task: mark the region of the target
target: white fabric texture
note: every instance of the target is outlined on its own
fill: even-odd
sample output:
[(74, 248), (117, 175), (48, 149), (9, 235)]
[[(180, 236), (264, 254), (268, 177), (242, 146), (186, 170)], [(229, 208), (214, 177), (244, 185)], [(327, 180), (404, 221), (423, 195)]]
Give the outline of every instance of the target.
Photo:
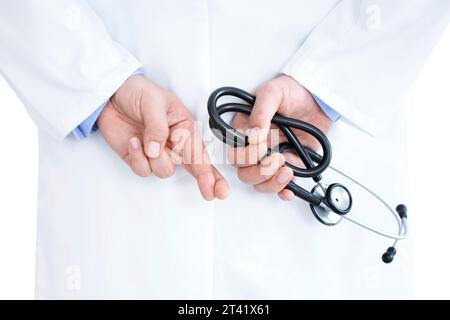
[[(232, 85), (249, 91), (283, 72), (289, 74), (343, 115), (345, 120), (335, 124), (329, 135), (333, 148), (333, 164), (375, 190), (392, 205), (407, 201), (401, 101), (417, 72), (448, 22), (449, 1), (384, 1), (288, 0), (272, 1), (168, 0), (14, 1), (0, 0), (0, 71), (16, 91), (40, 129), (40, 158), (36, 295), (40, 299), (141, 298), (406, 298), (411, 296), (411, 253), (408, 240), (400, 244), (395, 263), (385, 266), (379, 257), (391, 243), (344, 222), (336, 227), (326, 227), (315, 220), (307, 204), (299, 200), (285, 204), (274, 195), (260, 194), (237, 180), (235, 167), (221, 162), (222, 143), (213, 138), (207, 129), (206, 101), (210, 92), (219, 86)], [(192, 178), (180, 168), (171, 179), (138, 178), (106, 144), (99, 132), (82, 142), (67, 134), (107, 99), (141, 63), (149, 78), (174, 93), (186, 104), (203, 126), (208, 147), (232, 188), (230, 199), (208, 203), (202, 199)], [(343, 182), (352, 190), (355, 201), (351, 216), (394, 232), (395, 225), (386, 212), (361, 190), (333, 173), (326, 173), (326, 182)], [(375, 134), (374, 139), (360, 130)], [(381, 20), (372, 20), (377, 13)], [(302, 185), (313, 186), (299, 179)]]

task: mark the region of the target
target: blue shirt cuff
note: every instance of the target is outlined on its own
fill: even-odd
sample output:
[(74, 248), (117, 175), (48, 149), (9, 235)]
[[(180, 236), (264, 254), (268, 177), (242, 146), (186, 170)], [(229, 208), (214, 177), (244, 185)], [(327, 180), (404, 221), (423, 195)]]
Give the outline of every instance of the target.
[(341, 115), (332, 108), (329, 106), (319, 98), (316, 96), (312, 94), (313, 97), (319, 106), (328, 118), (329, 118), (334, 122), (335, 122), (341, 118)]
[(96, 122), (100, 114), (103, 110), (106, 105), (109, 101), (109, 99), (105, 102), (97, 109), (86, 119), (72, 131), (76, 138), (80, 139), (84, 139), (90, 136), (93, 132), (97, 131), (97, 126)]
[[(98, 118), (106, 105), (109, 101), (109, 99), (106, 101), (87, 118), (79, 125), (72, 131), (75, 137), (79, 139), (85, 139), (89, 137), (93, 132), (97, 131), (98, 128), (96, 123)], [(141, 67), (134, 72), (133, 73), (130, 77), (138, 75), (144, 75), (144, 71)]]

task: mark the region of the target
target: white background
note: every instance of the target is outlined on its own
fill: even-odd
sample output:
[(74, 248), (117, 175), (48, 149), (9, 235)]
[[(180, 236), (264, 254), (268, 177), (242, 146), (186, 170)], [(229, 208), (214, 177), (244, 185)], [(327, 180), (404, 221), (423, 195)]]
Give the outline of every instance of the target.
[[(411, 217), (412, 231), (411, 240), (414, 246), (414, 268), (415, 294), (416, 298), (450, 298), (450, 204), (450, 187), (450, 133), (450, 27), (426, 64), (405, 102), (408, 125), (409, 174), (411, 198), (410, 211), (415, 215)], [(38, 161), (37, 130), (21, 103), (0, 76), (0, 109), (2, 113), (0, 120), (0, 299), (33, 299), (34, 292), (35, 225), (36, 221)]]

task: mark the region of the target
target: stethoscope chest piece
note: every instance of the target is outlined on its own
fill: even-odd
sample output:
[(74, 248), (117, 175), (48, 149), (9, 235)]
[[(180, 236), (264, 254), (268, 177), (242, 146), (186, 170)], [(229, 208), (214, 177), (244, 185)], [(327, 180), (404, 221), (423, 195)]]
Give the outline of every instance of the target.
[(322, 223), (328, 226), (332, 226), (337, 224), (342, 221), (344, 215), (351, 211), (352, 205), (352, 197), (350, 191), (345, 186), (335, 183), (325, 187), (323, 184), (318, 184), (312, 189), (311, 193), (325, 200), (325, 204), (319, 206), (311, 204), (310, 205), (312, 212), (317, 219)]
[(338, 183), (333, 183), (327, 187), (325, 196), (326, 204), (337, 214), (342, 216), (350, 212), (352, 205), (352, 197), (350, 191), (344, 186)]
[[(310, 203), (310, 207), (313, 214), (317, 220), (323, 224), (328, 226), (332, 226), (336, 225), (342, 221), (343, 217), (343, 216), (336, 213), (331, 210), (331, 209), (324, 206), (318, 206), (311, 204)], [(320, 185), (316, 185), (312, 190), (311, 193), (319, 197), (324, 198), (325, 196), (324, 192), (322, 189)]]

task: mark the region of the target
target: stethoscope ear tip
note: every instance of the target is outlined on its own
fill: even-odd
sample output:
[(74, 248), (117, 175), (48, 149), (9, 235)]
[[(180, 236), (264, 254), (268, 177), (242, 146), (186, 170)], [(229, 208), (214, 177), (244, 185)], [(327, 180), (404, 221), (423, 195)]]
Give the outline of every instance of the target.
[(407, 218), (407, 207), (403, 204), (399, 204), (396, 208), (396, 210), (401, 219), (406, 218)]
[(382, 261), (387, 264), (392, 263), (396, 254), (396, 249), (393, 247), (389, 247), (386, 252), (382, 255)]

